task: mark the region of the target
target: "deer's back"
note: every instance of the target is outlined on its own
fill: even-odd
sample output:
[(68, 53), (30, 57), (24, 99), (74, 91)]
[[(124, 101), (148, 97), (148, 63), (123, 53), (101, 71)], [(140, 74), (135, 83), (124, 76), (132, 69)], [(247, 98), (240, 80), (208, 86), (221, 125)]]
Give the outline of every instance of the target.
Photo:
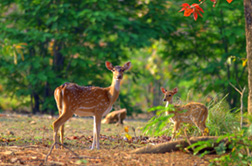
[(76, 106), (76, 108), (80, 106), (84, 107), (90, 107), (97, 106), (106, 107), (108, 104), (110, 100), (109, 97), (108, 92), (105, 88), (90, 86), (81, 86), (74, 83), (64, 83), (64, 84), (55, 89), (55, 95), (57, 90), (58, 93), (58, 89), (62, 94), (62, 96), (63, 102), (72, 103), (73, 106)]
[(207, 118), (208, 111), (205, 105), (201, 103), (193, 102), (191, 102), (185, 105), (179, 106), (175, 106), (176, 111), (173, 113), (175, 114), (173, 118), (171, 119), (174, 121), (179, 121), (189, 123), (193, 122), (191, 121), (194, 120), (201, 119), (205, 119), (206, 116)]

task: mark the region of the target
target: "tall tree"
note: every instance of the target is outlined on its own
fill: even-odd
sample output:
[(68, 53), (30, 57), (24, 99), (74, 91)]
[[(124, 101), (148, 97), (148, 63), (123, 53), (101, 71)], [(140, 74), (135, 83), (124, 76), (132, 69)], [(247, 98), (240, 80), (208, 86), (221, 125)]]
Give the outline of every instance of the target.
[(252, 0), (244, 0), (244, 9), (245, 21), (246, 41), (246, 48), (248, 64), (248, 84), (249, 88), (248, 105), (248, 110), (249, 114), (252, 114)]

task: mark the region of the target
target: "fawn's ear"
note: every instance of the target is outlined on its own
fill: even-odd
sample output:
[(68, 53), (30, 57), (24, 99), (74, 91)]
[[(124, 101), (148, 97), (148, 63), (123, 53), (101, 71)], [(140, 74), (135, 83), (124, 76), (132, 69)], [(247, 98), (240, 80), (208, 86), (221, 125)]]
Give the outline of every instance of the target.
[(128, 63), (125, 63), (123, 67), (125, 70), (129, 70), (131, 66), (131, 62), (126, 62)]
[(113, 66), (112, 63), (111, 63), (107, 61), (106, 60), (105, 65), (108, 70), (113, 70)]
[(176, 94), (178, 92), (178, 88), (177, 87), (173, 89), (173, 94)]
[(161, 91), (164, 93), (166, 93), (166, 90), (162, 87), (161, 86)]

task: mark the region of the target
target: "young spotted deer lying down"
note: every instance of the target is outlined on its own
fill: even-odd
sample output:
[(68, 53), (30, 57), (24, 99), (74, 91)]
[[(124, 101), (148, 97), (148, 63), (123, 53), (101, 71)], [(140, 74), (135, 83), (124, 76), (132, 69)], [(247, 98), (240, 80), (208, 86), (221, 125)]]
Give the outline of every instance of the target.
[(93, 141), (91, 149), (95, 148), (99, 149), (99, 138), (101, 126), (101, 121), (102, 117), (108, 114), (112, 108), (113, 105), (119, 96), (121, 81), (123, 78), (123, 73), (131, 67), (131, 62), (127, 62), (122, 66), (113, 66), (108, 60), (105, 64), (108, 70), (109, 70), (113, 73), (113, 77), (112, 81), (111, 86), (104, 88), (100, 87), (88, 86), (89, 87), (84, 86), (80, 86), (76, 84), (72, 83), (66, 83), (56, 88), (54, 92), (54, 95), (60, 115), (58, 119), (53, 122), (53, 132), (54, 144), (58, 143), (57, 137), (57, 133), (60, 128), (60, 138), (61, 144), (63, 144), (64, 132), (64, 123), (69, 119), (75, 114), (81, 116), (94, 116), (93, 135)]
[[(172, 139), (174, 139), (176, 134), (176, 132), (179, 128), (180, 123), (187, 123), (194, 124), (200, 131), (203, 135), (205, 135), (204, 130), (205, 132), (206, 125), (206, 121), (208, 114), (208, 110), (205, 105), (195, 102), (191, 102), (185, 105), (174, 105), (175, 111), (167, 111), (166, 113), (167, 115), (171, 113), (175, 114), (174, 115), (170, 120), (174, 123), (174, 129), (172, 135)], [(168, 91), (161, 87), (161, 91), (164, 93), (164, 97), (163, 101), (167, 102), (166, 103), (166, 107), (168, 107), (168, 105), (173, 103), (173, 95), (174, 95), (178, 92), (178, 88), (174, 88), (172, 91)], [(208, 135), (208, 132), (206, 132), (206, 135)]]

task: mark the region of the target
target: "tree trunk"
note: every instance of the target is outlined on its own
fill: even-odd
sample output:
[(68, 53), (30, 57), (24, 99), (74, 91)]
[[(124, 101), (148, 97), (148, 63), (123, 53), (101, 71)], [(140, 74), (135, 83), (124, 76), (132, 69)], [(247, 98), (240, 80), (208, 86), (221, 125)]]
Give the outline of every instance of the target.
[[(63, 73), (62, 71), (64, 67), (64, 63), (65, 59), (62, 53), (60, 52), (62, 48), (62, 43), (55, 41), (53, 47), (53, 58), (54, 56), (52, 70), (56, 72), (58, 78), (62, 78), (63, 77)], [(50, 112), (51, 115), (54, 115), (55, 111), (54, 109), (51, 109)], [(48, 93), (53, 95), (54, 89), (51, 89), (53, 90)]]
[(59, 72), (58, 74), (61, 74), (60, 72), (61, 72), (62, 69), (63, 71), (64, 63), (64, 57), (61, 52), (60, 52), (62, 48), (62, 44), (59, 42), (55, 41), (53, 47), (53, 57), (54, 55), (53, 64), (53, 70)]
[(40, 104), (39, 99), (39, 95), (35, 92), (32, 93), (32, 94), (34, 102), (32, 110), (32, 113), (35, 114), (38, 112), (40, 112), (39, 106)]
[(249, 91), (248, 100), (248, 113), (251, 114), (252, 114), (252, 0), (244, 0), (244, 5), (245, 23), (246, 41), (246, 48), (248, 64), (248, 87)]
[[(44, 89), (44, 97), (43, 95), (44, 102), (41, 104), (44, 104), (45, 100), (49, 98), (51, 95), (52, 97), (53, 92), (52, 94), (52, 90), (51, 90), (48, 82), (46, 82)], [(46, 107), (42, 110), (42, 114), (44, 114), (48, 112), (48, 107)]]

